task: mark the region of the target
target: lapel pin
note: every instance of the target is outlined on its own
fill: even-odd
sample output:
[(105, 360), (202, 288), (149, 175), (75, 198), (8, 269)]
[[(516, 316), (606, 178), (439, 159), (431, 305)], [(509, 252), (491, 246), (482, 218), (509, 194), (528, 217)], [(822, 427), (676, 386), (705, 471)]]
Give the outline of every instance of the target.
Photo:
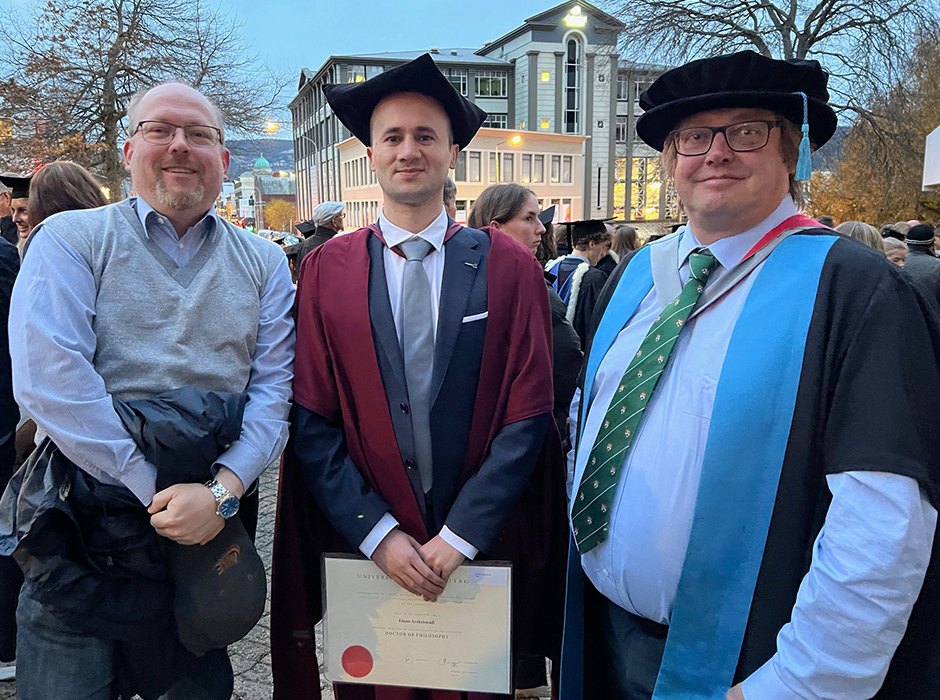
[(474, 269), (477, 269), (478, 267), (478, 263), (472, 263), (467, 261), (466, 260), (464, 264)]

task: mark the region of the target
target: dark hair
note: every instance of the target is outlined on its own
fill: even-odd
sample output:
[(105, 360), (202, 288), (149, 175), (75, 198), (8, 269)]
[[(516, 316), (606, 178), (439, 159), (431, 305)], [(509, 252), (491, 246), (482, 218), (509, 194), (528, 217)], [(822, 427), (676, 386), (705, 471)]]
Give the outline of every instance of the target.
[(636, 228), (628, 225), (623, 224), (616, 226), (612, 241), (612, 248), (618, 256), (622, 256), (638, 248)]
[(502, 224), (507, 222), (517, 215), (529, 196), (535, 196), (534, 192), (518, 184), (513, 183), (492, 186), (483, 191), (475, 203), (469, 217), (468, 224), (470, 228), (480, 228), (488, 225), (492, 220)]
[(554, 225), (552, 222), (544, 224), (545, 230), (542, 235), (536, 254), (537, 260), (544, 264), (558, 257), (558, 252), (555, 238)]
[(58, 161), (46, 165), (33, 177), (30, 186), (28, 213), (30, 224), (34, 227), (50, 216), (63, 211), (81, 209), (89, 209), (107, 205), (108, 202), (95, 178), (84, 167), (68, 161)]
[(833, 217), (826, 215), (821, 215), (816, 218), (817, 222), (826, 227), (831, 228), (835, 228), (835, 223)]

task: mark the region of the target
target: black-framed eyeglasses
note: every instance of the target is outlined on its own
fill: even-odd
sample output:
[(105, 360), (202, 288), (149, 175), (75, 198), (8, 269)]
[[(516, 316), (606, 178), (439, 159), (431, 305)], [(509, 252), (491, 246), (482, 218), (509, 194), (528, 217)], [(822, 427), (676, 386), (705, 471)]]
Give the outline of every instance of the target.
[(746, 152), (758, 150), (767, 145), (771, 130), (780, 126), (780, 120), (755, 120), (718, 127), (701, 126), (684, 128), (673, 131), (670, 136), (673, 140), (677, 153), (684, 156), (698, 156), (708, 153), (717, 134), (722, 133), (730, 150), (737, 152)]
[(149, 143), (156, 145), (166, 145), (171, 143), (176, 136), (177, 130), (182, 129), (187, 142), (191, 147), (206, 148), (212, 147), (222, 142), (222, 133), (219, 128), (207, 125), (190, 125), (182, 126), (168, 122), (155, 120), (140, 121), (132, 135), (140, 133), (143, 139)]

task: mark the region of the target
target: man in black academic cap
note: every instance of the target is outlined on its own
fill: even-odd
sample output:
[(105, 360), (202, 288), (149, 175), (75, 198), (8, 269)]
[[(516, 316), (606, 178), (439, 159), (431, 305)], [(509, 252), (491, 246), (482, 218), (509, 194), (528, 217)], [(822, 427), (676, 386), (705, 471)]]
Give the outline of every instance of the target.
[(919, 224), (910, 228), (907, 234), (908, 255), (905, 261), (904, 271), (919, 284), (930, 299), (940, 304), (940, 259), (936, 254), (934, 228), (929, 224)]
[(570, 578), (561, 698), (670, 698), (902, 700), (940, 695), (939, 571), (927, 572), (935, 537), (940, 469), (933, 422), (940, 409), (936, 327), (906, 276), (876, 253), (798, 214), (812, 149), (832, 137), (837, 116), (828, 104), (827, 75), (816, 61), (779, 61), (745, 51), (689, 63), (664, 74), (640, 97), (639, 137), (661, 152), (689, 222), (682, 229), (625, 257), (603, 291), (590, 335), (583, 384), (571, 407), (577, 445), (569, 464), (574, 573)]
[[(17, 245), (19, 240), (26, 239), (32, 230), (28, 217), (29, 187), (32, 176), (0, 175), (0, 183), (10, 188), (10, 218), (17, 231), (18, 240), (10, 241)], [(4, 231), (5, 239), (8, 234)]]
[[(484, 120), (486, 114), (455, 91), (428, 54), (364, 82), (324, 88), (333, 112), (365, 146), (385, 200), (378, 223), (326, 242), (303, 260), (295, 310), (298, 326), (291, 436), (281, 475), (272, 585), (272, 655), (276, 698), (319, 697), (314, 630), (320, 611), (320, 552), (362, 552), (403, 589), (435, 601), (458, 566), (468, 559), (513, 560), (513, 640), (516, 653), (555, 657), (560, 634), (562, 552), (565, 538), (563, 486), (549, 468), (548, 449), (558, 449), (557, 433), (552, 427), (551, 321), (544, 277), (532, 254), (503, 234), (492, 235), (451, 222), (443, 207), (443, 190), (447, 174)], [(428, 698), (419, 690), (337, 684), (337, 698)]]
[(558, 224), (568, 228), (568, 238), (573, 250), (570, 254), (552, 261), (546, 265), (546, 271), (556, 276), (552, 286), (567, 306), (567, 318), (572, 324), (584, 346), (590, 321), (597, 301), (609, 275), (595, 267), (608, 252), (611, 238), (604, 221), (599, 220), (573, 221)]

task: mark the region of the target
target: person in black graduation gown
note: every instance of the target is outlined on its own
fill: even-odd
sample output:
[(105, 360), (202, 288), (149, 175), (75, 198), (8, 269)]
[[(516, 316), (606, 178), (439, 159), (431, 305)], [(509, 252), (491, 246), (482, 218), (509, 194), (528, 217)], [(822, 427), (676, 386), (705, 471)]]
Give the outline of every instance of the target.
[(607, 274), (596, 268), (597, 263), (608, 253), (611, 238), (604, 222), (600, 220), (573, 221), (558, 224), (567, 228), (567, 237), (574, 252), (552, 261), (545, 266), (546, 271), (556, 276), (552, 287), (566, 304), (568, 318), (584, 346), (589, 323), (597, 300), (607, 280)]
[(578, 425), (576, 449), (569, 464), (573, 543), (560, 697), (644, 700), (655, 697), (748, 698), (828, 698), (893, 700), (940, 697), (940, 573), (936, 560), (937, 507), (940, 502), (940, 460), (933, 423), (940, 410), (940, 377), (936, 360), (940, 337), (935, 314), (906, 274), (857, 241), (841, 237), (798, 212), (811, 149), (826, 143), (837, 127), (836, 115), (828, 104), (827, 75), (816, 61), (778, 61), (748, 51), (689, 63), (664, 74), (640, 97), (639, 137), (660, 152), (688, 217), (688, 226), (625, 257), (602, 294), (589, 339), (583, 383), (572, 405), (571, 420)]
[(0, 183), (11, 189), (8, 195), (0, 195), (5, 201), (7, 210), (0, 220), (0, 235), (15, 246), (19, 245), (20, 240), (27, 237), (32, 228), (29, 222), (27, 211), (28, 207), (31, 176), (19, 176), (10, 174), (0, 175)]

